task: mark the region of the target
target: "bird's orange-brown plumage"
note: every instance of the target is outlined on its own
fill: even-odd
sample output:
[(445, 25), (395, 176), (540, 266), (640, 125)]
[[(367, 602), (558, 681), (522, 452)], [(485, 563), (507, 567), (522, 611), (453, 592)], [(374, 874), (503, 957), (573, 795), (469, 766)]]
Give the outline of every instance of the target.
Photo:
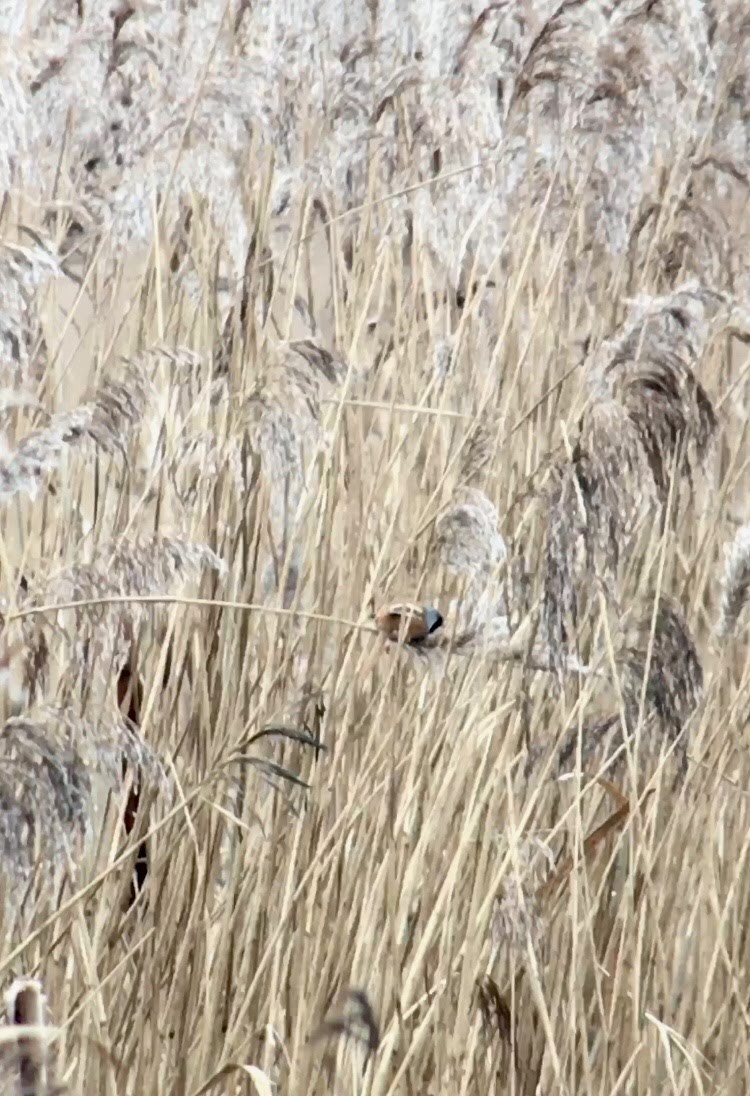
[(443, 618), (435, 608), (405, 603), (384, 606), (375, 614), (375, 621), (378, 628), (391, 642), (402, 642), (417, 645), (443, 625)]

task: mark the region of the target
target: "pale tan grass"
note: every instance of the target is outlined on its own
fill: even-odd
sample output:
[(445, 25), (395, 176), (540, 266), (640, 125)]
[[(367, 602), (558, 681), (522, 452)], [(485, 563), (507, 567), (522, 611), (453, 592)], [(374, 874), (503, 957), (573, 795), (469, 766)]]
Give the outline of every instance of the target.
[[(683, 209), (685, 166), (707, 150), (690, 146), (673, 153), (630, 250), (618, 256), (591, 242), (592, 147), (574, 175), (562, 157), (521, 194), (501, 241), (476, 208), (459, 248), (460, 278), (441, 263), (419, 217), (408, 245), (387, 231), (392, 209), (470, 178), (475, 159), (420, 175), (418, 103), (407, 80), (386, 108), (400, 119), (396, 150), (411, 177), (379, 175), (381, 148), (373, 146), (365, 194), (326, 194), (320, 209), (300, 186), (282, 219), (271, 208), (276, 166), (256, 135), (242, 164), (245, 210), (255, 240), (239, 283), (221, 265), (229, 225), (196, 196), (179, 194), (193, 213), (189, 230), (174, 228), (168, 213), (210, 76), (211, 38), (144, 248), (118, 254), (106, 234), (82, 252), (81, 285), (51, 287), (42, 314), (51, 348), (32, 402), (5, 401), (14, 443), (100, 386), (129, 382), (121, 364), (162, 343), (195, 352), (186, 370), (159, 359), (115, 455), (82, 448), (68, 464), (45, 463), (34, 500), (20, 492), (3, 511), (0, 580), (5, 638), (27, 625), (46, 629), (53, 655), (73, 651), (86, 628), (128, 617), (128, 647), (100, 667), (95, 687), (71, 658), (65, 690), (92, 719), (114, 688), (122, 657), (133, 658), (144, 689), (136, 732), (167, 768), (170, 792), (145, 785), (133, 829), (121, 825), (129, 788), (116, 779), (77, 871), (4, 914), (0, 971), (8, 986), (21, 969), (44, 985), (55, 1079), (71, 1093), (286, 1093), (290, 1096), (509, 1093), (743, 1093), (750, 1087), (748, 708), (750, 662), (743, 627), (747, 577), (741, 537), (721, 589), (729, 498), (741, 521), (746, 434), (730, 403), (747, 399), (747, 363), (731, 334), (705, 340), (685, 364), (720, 411), (715, 469), (702, 480), (678, 439), (664, 435), (658, 518), (646, 506), (655, 493), (653, 472), (617, 410), (591, 407), (587, 365), (627, 321), (626, 298), (662, 296), (735, 250), (731, 236), (711, 248), (696, 198)], [(569, 639), (587, 673), (572, 671), (571, 651), (542, 651), (537, 626), (547, 515), (537, 501), (559, 460), (570, 462), (579, 440), (600, 486), (589, 587)], [(154, 559), (157, 593), (141, 580), (150, 560), (123, 558), (130, 544), (155, 553), (165, 533), (226, 561), (227, 575), (199, 574), (203, 587), (182, 593)], [(447, 616), (444, 633), (418, 651), (382, 642), (371, 608), (399, 598), (434, 605)], [(284, 415), (295, 472), (293, 505), (282, 499), (288, 468), (247, 426), (250, 397), (272, 417)], [(92, 557), (115, 592), (45, 599), (34, 575), (79, 572)], [(430, 547), (442, 519), (444, 563), (472, 574), (473, 628), (464, 627), (453, 607), (467, 591), (443, 573)], [(490, 4), (461, 49), (462, 66), (505, 10)], [(132, 867), (142, 841), (149, 855), (146, 890), (128, 903)], [(601, 756), (588, 748), (587, 732), (610, 718), (617, 733)], [(458, 535), (465, 486), (478, 509), (465, 542)], [(708, 433), (687, 396), (684, 416), (703, 450)], [(294, 366), (287, 345), (307, 339), (320, 348)], [(659, 610), (672, 597), (685, 621), (670, 630)], [(500, 636), (500, 577), (513, 634)], [(13, 194), (0, 222), (7, 232), (24, 197)], [(299, 121), (311, 149), (317, 135), (304, 103)], [(622, 69), (612, 61), (613, 103), (622, 103)], [(581, 515), (573, 484), (560, 520)], [(497, 247), (493, 263), (480, 261), (481, 240)], [(318, 376), (334, 348), (341, 370)], [(691, 490), (679, 487), (677, 470), (695, 472)], [(695, 254), (679, 243), (682, 232), (695, 233)], [(694, 187), (714, 176), (690, 169)], [(529, 48), (545, 24), (527, 27)], [(727, 637), (713, 635), (722, 610)]]

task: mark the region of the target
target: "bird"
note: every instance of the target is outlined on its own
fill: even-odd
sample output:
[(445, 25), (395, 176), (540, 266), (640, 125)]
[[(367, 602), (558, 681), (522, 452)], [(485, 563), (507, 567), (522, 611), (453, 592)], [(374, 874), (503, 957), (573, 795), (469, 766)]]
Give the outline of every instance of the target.
[(443, 618), (439, 611), (434, 608), (406, 603), (398, 603), (383, 607), (375, 615), (375, 621), (379, 630), (392, 642), (403, 642), (413, 645), (419, 644), (443, 625)]

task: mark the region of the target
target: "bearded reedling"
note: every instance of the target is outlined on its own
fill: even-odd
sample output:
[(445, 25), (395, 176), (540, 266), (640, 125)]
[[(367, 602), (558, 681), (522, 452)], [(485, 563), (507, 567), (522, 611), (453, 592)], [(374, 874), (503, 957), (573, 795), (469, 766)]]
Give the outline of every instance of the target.
[(415, 645), (419, 644), (443, 625), (443, 616), (435, 608), (405, 603), (398, 603), (381, 608), (375, 615), (375, 621), (378, 628), (391, 642), (399, 642)]

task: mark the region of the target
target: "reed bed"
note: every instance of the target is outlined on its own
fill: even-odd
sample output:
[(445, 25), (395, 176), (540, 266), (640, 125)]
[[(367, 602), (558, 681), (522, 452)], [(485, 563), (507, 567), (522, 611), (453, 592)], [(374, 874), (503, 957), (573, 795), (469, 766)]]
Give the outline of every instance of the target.
[(11, 0), (0, 13), (0, 721), (0, 857), (2, 861), (0, 1083), (8, 1094), (513, 1094), (744, 1094), (750, 1087), (749, 953), (750, 653), (749, 355), (750, 25), (742, 0), (523, 0), (519, 3), (247, 0), (100, 4)]

